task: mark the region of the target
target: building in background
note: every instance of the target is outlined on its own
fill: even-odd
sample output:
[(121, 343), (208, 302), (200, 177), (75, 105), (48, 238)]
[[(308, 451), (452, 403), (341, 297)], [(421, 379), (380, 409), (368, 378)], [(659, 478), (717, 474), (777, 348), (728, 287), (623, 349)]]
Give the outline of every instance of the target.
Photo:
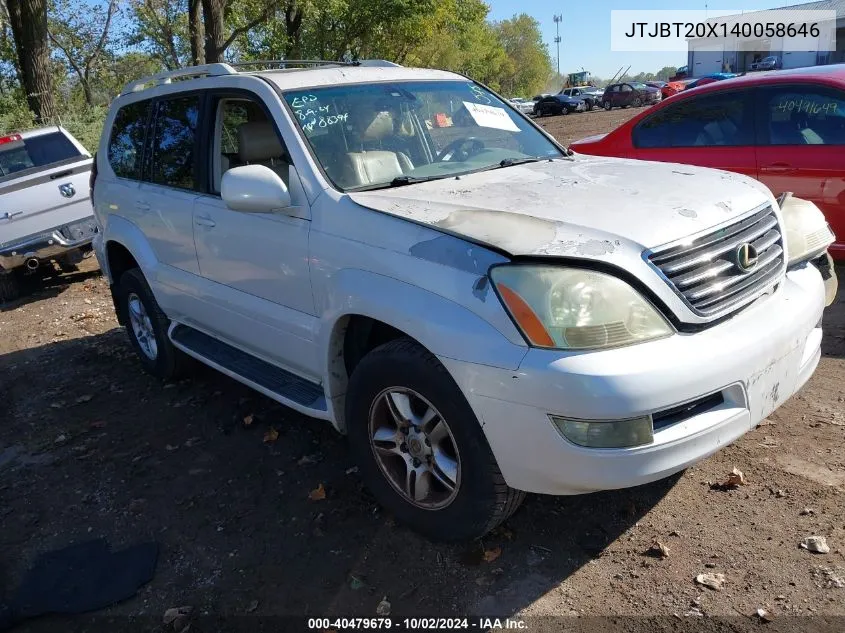
[[(733, 72), (740, 73), (754, 70), (751, 64), (757, 64), (769, 56), (777, 57), (777, 68), (794, 68), (845, 62), (845, 0), (823, 0), (807, 3), (772, 9), (772, 11), (785, 12), (800, 10), (824, 10), (836, 12), (836, 42), (835, 51), (809, 50), (805, 51), (785, 50), (783, 38), (775, 37), (770, 39), (744, 38), (729, 38), (722, 50), (712, 50), (712, 43), (707, 47), (703, 39), (688, 39), (688, 58), (689, 76), (696, 77), (721, 72)], [(743, 16), (728, 16), (711, 19), (729, 23), (733, 19), (743, 18), (748, 19), (750, 13)]]

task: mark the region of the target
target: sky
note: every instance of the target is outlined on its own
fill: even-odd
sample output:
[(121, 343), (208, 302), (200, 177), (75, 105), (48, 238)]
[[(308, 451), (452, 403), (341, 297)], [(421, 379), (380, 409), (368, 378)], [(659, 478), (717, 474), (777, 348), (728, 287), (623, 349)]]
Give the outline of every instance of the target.
[[(488, 17), (496, 21), (510, 18), (517, 14), (526, 13), (538, 20), (554, 66), (556, 67), (555, 25), (552, 15), (559, 14), (564, 17), (560, 25), (560, 70), (563, 74), (585, 70), (598, 77), (609, 78), (621, 67), (631, 66), (630, 74), (641, 72), (656, 72), (665, 66), (682, 66), (687, 63), (686, 54), (679, 52), (647, 52), (639, 53), (611, 52), (610, 47), (610, 23), (612, 10), (632, 9), (653, 10), (662, 9), (685, 10), (705, 10), (705, 0), (572, 0), (565, 2), (558, 0), (486, 0), (491, 9)], [(706, 0), (708, 15), (715, 16), (728, 12), (768, 9), (798, 3), (802, 0), (787, 2), (780, 0)]]

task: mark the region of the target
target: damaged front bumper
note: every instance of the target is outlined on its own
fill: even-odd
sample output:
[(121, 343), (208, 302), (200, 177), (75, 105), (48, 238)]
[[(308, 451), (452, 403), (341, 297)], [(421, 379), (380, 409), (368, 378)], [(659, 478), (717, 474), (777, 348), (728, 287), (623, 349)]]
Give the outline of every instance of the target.
[(834, 302), (838, 289), (838, 281), (833, 260), (830, 253), (827, 252), (810, 262), (819, 270), (824, 282), (825, 290), (825, 306), (828, 307)]
[[(823, 282), (816, 266), (804, 265), (788, 272), (777, 290), (717, 325), (693, 334), (684, 333), (638, 345), (593, 352), (566, 352), (531, 348), (516, 371), (440, 358), (460, 386), (482, 424), (487, 439), (507, 483), (517, 489), (544, 494), (575, 494), (634, 486), (664, 478), (703, 459), (744, 435), (795, 393), (810, 378), (820, 359)], [(594, 422), (628, 420), (648, 416), (653, 420), (653, 441), (629, 448), (589, 448), (569, 442), (552, 422), (552, 417)]]

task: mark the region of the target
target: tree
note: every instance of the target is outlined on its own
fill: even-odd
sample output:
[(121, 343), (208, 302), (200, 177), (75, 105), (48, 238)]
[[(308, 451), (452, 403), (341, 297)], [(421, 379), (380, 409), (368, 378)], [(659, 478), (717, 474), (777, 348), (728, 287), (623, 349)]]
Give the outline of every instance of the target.
[(27, 104), (38, 122), (46, 122), (54, 116), (55, 110), (48, 38), (47, 0), (6, 0), (10, 23), (17, 57), (20, 82), (25, 92)]
[(501, 89), (510, 94), (529, 95), (542, 89), (552, 72), (552, 62), (542, 36), (537, 20), (526, 14), (522, 14), (495, 24), (494, 28), (497, 36), (509, 60), (500, 77)]
[(55, 11), (57, 17), (49, 21), (49, 36), (54, 45), (60, 50), (70, 68), (75, 73), (84, 93), (86, 103), (90, 106), (95, 105), (91, 79), (106, 50), (112, 20), (118, 8), (117, 0), (109, 0), (107, 6), (96, 5), (83, 7), (75, 0), (55, 0)]
[(187, 14), (188, 12), (187, 0), (130, 0), (133, 28), (126, 43), (139, 47), (149, 55), (159, 60), (166, 69), (170, 70), (178, 68), (191, 61), (193, 54), (191, 49)]
[[(205, 59), (206, 63), (222, 62), (226, 51), (237, 39), (245, 35), (258, 26), (268, 21), (274, 14), (278, 5), (278, 0), (265, 0), (257, 6), (249, 6), (253, 3), (244, 2), (235, 5), (232, 0), (201, 0), (205, 38)], [(227, 29), (227, 17), (238, 19), (241, 23), (231, 29), (228, 37), (224, 36)]]

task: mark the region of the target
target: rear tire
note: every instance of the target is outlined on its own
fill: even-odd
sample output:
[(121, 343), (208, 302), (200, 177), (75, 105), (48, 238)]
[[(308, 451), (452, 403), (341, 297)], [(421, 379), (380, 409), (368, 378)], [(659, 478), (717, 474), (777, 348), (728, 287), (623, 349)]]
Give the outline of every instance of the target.
[(365, 483), (379, 502), (401, 522), (432, 539), (447, 541), (459, 541), (480, 537), (509, 517), (524, 499), (525, 493), (507, 486), (478, 421), (460, 389), (436, 357), (411, 339), (400, 338), (378, 347), (362, 359), (351, 376), (346, 404), (347, 429), (351, 452), (359, 466)]
[(21, 285), (19, 276), (16, 270), (0, 273), (0, 303), (3, 303), (14, 300), (20, 297), (21, 291)]
[(192, 359), (173, 346), (167, 334), (171, 322), (160, 308), (145, 278), (140, 270), (136, 268), (126, 271), (121, 277), (117, 290), (117, 303), (131, 344), (145, 370), (149, 373), (163, 380), (173, 380), (185, 374), (190, 367)]

